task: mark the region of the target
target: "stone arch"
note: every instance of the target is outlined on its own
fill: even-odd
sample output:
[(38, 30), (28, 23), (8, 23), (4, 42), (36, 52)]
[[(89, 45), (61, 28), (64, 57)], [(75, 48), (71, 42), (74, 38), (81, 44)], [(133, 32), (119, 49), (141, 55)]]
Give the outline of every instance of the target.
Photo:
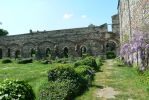
[(106, 44), (106, 51), (115, 51), (117, 46), (116, 42), (110, 41), (109, 40)]
[(65, 58), (68, 58), (69, 54), (68, 56), (69, 51), (68, 47), (64, 47), (63, 52)]
[(51, 52), (50, 48), (46, 48), (45, 53), (46, 51), (46, 57), (50, 57), (51, 56)]
[(31, 57), (35, 58), (36, 56), (36, 51), (33, 47), (30, 51), (30, 57)]
[(31, 51), (34, 50), (36, 51), (37, 47), (36, 49), (36, 44), (35, 44), (31, 42), (27, 42), (29, 43), (24, 43), (22, 47), (22, 56), (26, 58), (31, 57)]
[(83, 44), (80, 48), (80, 56), (82, 57), (84, 53), (85, 55), (87, 52), (87, 47), (84, 45)]
[(63, 57), (64, 53), (64, 48), (67, 47), (68, 51), (69, 49), (68, 55), (73, 56), (71, 55), (76, 56), (75, 45), (77, 44), (70, 40), (60, 40), (59, 42), (58, 40), (59, 48), (59, 52), (62, 57)]
[(102, 44), (103, 41), (96, 39), (84, 39), (78, 42), (80, 45), (85, 45), (87, 49), (87, 52), (85, 52), (89, 55), (91, 55), (95, 56), (100, 55), (103, 51), (104, 47), (103, 49), (103, 42)]
[[(119, 50), (118, 43), (114, 40), (108, 40), (105, 44), (105, 52), (108, 58), (109, 53), (107, 52), (114, 52), (112, 53), (113, 57), (119, 55)], [(114, 55), (113, 56), (113, 54), (114, 54)]]
[(119, 48), (119, 42), (116, 40), (108, 40), (106, 43), (106, 44), (110, 42), (110, 43), (114, 43), (117, 49), (118, 46)]
[(21, 51), (20, 50), (16, 50), (15, 53), (15, 58), (20, 58), (21, 56)]
[(47, 52), (46, 51), (48, 47), (50, 50), (51, 55), (52, 54), (54, 50), (54, 45), (56, 44), (50, 41), (42, 41), (44, 42), (40, 42), (38, 45), (40, 51), (40, 55), (45, 58), (46, 56), (47, 58)]
[(7, 57), (15, 57), (15, 55), (16, 51), (20, 49), (20, 45), (15, 43), (11, 43), (13, 44), (9, 44), (7, 48)]

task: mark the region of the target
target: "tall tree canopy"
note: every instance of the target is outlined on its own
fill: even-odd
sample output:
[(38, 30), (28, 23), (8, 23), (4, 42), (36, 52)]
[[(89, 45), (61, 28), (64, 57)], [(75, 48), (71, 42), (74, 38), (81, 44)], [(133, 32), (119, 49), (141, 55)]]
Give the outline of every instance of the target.
[(0, 36), (4, 36), (8, 35), (8, 31), (3, 29), (0, 29)]

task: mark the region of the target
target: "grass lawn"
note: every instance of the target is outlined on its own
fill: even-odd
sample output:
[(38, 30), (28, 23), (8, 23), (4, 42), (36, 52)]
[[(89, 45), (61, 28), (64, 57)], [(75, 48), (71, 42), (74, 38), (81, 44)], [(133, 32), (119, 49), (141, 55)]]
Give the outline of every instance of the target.
[[(147, 72), (148, 74), (143, 75), (139, 75), (135, 68), (125, 67), (118, 67), (118, 66), (115, 60), (106, 60), (103, 66), (101, 67), (102, 71), (103, 72), (100, 72), (96, 73), (95, 80), (93, 81), (93, 85), (90, 87), (88, 91), (87, 91), (82, 95), (76, 98), (75, 100), (108, 100), (97, 96), (99, 91), (104, 88), (109, 87), (113, 88), (115, 91), (119, 91), (118, 95), (116, 95), (114, 99), (107, 99), (110, 100), (149, 100), (148, 97), (149, 99), (149, 72)], [(47, 81), (47, 72), (50, 67), (55, 66), (56, 63), (50, 64), (42, 64), (39, 62), (35, 62), (28, 64), (17, 64), (15, 60), (13, 60), (13, 63), (7, 64), (2, 64), (0, 59), (0, 82), (1, 82), (5, 79), (13, 79), (24, 80), (28, 82), (32, 87), (36, 95), (36, 99), (38, 99), (39, 89), (40, 85), (44, 82)]]
[(50, 67), (54, 66), (54, 64), (50, 65), (52, 64), (42, 64), (39, 62), (35, 62), (28, 64), (17, 64), (14, 60), (13, 63), (7, 64), (2, 64), (0, 59), (0, 82), (4, 81), (3, 80), (8, 78), (9, 79), (13, 79), (24, 80), (28, 82), (32, 87), (36, 95), (37, 100), (38, 98), (37, 93), (38, 95), (38, 90), (40, 86), (43, 83), (41, 82), (47, 81), (47, 72), (49, 68)]
[[(127, 67), (118, 67), (115, 60), (107, 60), (102, 67), (102, 71), (104, 72), (100, 72), (96, 73), (95, 79), (92, 86), (90, 87), (88, 91), (87, 91), (81, 96), (76, 98), (76, 100), (149, 100), (149, 78), (149, 74), (146, 74), (146, 76), (142, 75), (141, 74), (140, 76), (135, 68)], [(99, 92), (102, 88), (103, 89), (107, 87), (110, 87), (114, 89), (115, 91), (119, 91), (119, 92), (116, 96), (115, 94), (115, 98), (107, 99), (102, 97), (98, 97), (98, 90)]]

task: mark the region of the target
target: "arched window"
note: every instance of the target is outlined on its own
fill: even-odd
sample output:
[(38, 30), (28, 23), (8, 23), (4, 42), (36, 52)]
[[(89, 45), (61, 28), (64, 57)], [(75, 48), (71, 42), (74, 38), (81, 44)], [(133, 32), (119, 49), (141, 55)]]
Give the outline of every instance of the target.
[(15, 58), (20, 58), (21, 52), (20, 54), (20, 50), (17, 50), (15, 53)]
[(35, 57), (36, 55), (36, 51), (33, 49), (31, 49), (31, 57)]
[(46, 57), (50, 57), (51, 53), (51, 52), (50, 48), (47, 48), (46, 51)]
[(2, 52), (2, 49), (0, 47), (0, 58), (1, 60), (3, 56)]
[(8, 53), (7, 57), (11, 57), (11, 51), (9, 47), (8, 50), (7, 55)]
[(65, 47), (63, 53), (65, 58), (68, 58), (68, 49), (69, 48)]
[(81, 48), (81, 56), (84, 56), (82, 55), (87, 53), (87, 50), (85, 46), (81, 46), (80, 50)]

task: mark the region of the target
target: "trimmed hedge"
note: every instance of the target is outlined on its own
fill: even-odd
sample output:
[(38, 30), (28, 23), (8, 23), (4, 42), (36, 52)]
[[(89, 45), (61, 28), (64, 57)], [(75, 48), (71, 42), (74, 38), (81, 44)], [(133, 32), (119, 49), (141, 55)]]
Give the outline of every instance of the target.
[(76, 69), (75, 67), (75, 70), (81, 77), (87, 81), (90, 86), (92, 79), (93, 81), (95, 74), (95, 72), (91, 67), (84, 65), (80, 66), (79, 65)]
[(86, 65), (91, 67), (96, 71), (98, 71), (100, 68), (100, 66), (97, 66), (96, 60), (95, 57), (89, 56), (91, 57), (87, 57), (82, 60), (80, 60), (74, 63), (74, 66), (77, 67), (82, 65)]
[(49, 83), (45, 83), (45, 85), (43, 85), (40, 89), (40, 97), (44, 100), (44, 99), (51, 100), (69, 100), (80, 94), (86, 89), (87, 85), (87, 81), (83, 78), (77, 73), (76, 72), (73, 67), (70, 66), (72, 65), (64, 64), (59, 64), (55, 66), (50, 68), (50, 70), (48, 72), (48, 79)]
[(3, 100), (35, 100), (35, 95), (33, 91), (31, 86), (25, 82), (24, 81), (12, 80), (6, 80), (0, 84), (0, 99)]
[(11, 63), (13, 62), (9, 59), (6, 59), (2, 60), (3, 65), (4, 64)]
[[(87, 82), (83, 79), (82, 78), (77, 72), (76, 74), (76, 72), (72, 66), (68, 64), (59, 64), (56, 66), (51, 68), (48, 72), (48, 81), (57, 81), (62, 82), (64, 80), (73, 80), (75, 83), (76, 84), (80, 87), (82, 86), (85, 87), (83, 86), (85, 82), (86, 83)], [(83, 83), (83, 85), (81, 84)]]
[(19, 64), (25, 64), (32, 63), (34, 61), (31, 59), (21, 59), (23, 60), (19, 60), (18, 63)]
[(40, 88), (40, 100), (72, 100), (75, 96), (76, 94), (73, 93), (78, 89), (77, 83), (76, 85), (73, 80), (69, 80), (67, 79), (65, 80), (61, 81), (63, 82), (55, 81), (50, 82), (43, 84)]

